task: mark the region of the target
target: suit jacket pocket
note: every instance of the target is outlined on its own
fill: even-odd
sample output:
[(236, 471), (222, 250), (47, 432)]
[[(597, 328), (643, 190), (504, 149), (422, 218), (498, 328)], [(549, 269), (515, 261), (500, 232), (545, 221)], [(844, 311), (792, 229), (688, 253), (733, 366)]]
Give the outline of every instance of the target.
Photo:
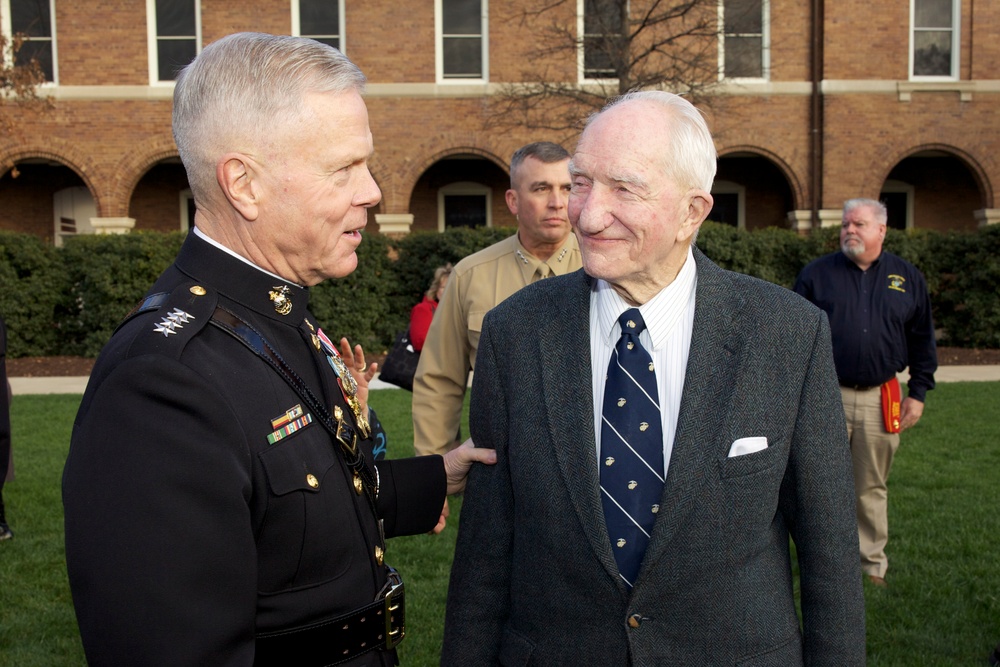
[(505, 667), (523, 667), (530, 664), (530, 660), (534, 649), (534, 644), (528, 639), (507, 627), (503, 632), (501, 640), (499, 655), (499, 663)]
[(803, 664), (802, 648), (800, 638), (797, 633), (780, 645), (757, 654), (742, 659), (737, 663), (737, 667), (797, 667)]
[(766, 449), (752, 453), (723, 459), (719, 461), (720, 475), (723, 479), (749, 475), (769, 469), (780, 462), (784, 448), (777, 442), (772, 442)]

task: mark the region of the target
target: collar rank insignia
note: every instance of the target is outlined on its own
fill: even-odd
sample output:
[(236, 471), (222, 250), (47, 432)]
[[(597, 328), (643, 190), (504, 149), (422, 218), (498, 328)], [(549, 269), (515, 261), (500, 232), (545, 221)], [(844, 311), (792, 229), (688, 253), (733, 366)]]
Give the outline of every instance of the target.
[(291, 311), (293, 305), (289, 297), (289, 288), (286, 284), (279, 286), (274, 286), (269, 293), (269, 299), (274, 305), (275, 311), (281, 315), (288, 315)]
[(178, 330), (183, 328), (185, 324), (196, 318), (191, 315), (179, 309), (174, 309), (163, 318), (154, 328), (154, 332), (161, 333), (166, 337), (172, 334), (176, 334)]
[(905, 285), (905, 278), (897, 274), (891, 274), (888, 276), (889, 282), (888, 288), (894, 290), (904, 293), (906, 292)]
[(287, 411), (282, 415), (271, 420), (271, 425), (274, 431), (266, 437), (269, 444), (274, 444), (284, 438), (310, 425), (313, 421), (312, 415), (308, 413), (303, 413), (301, 405), (297, 405)]

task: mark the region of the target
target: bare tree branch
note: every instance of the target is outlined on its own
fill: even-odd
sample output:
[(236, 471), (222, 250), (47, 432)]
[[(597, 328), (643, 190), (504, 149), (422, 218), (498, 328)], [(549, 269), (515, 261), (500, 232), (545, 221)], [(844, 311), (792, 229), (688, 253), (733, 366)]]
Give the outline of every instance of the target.
[(51, 98), (38, 96), (38, 87), (45, 82), (45, 75), (37, 60), (33, 59), (23, 64), (17, 62), (17, 55), (25, 40), (25, 35), (15, 34), (11, 40), (0, 33), (0, 137), (8, 135), (14, 130), (16, 121), (26, 111), (40, 112), (52, 107)]

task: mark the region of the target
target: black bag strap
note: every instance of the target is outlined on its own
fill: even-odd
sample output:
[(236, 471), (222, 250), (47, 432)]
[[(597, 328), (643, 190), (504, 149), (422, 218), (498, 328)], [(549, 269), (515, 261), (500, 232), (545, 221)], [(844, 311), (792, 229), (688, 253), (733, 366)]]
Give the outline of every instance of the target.
[(340, 445), (345, 461), (360, 482), (377, 520), (379, 518), (376, 505), (378, 490), (378, 473), (373, 473), (357, 443), (357, 434), (353, 426), (341, 417), (335, 419), (300, 377), (288, 365), (266, 339), (247, 322), (237, 315), (221, 307), (217, 307), (211, 319), (212, 324), (235, 338), (270, 366), (299, 395), (310, 411), (316, 415), (320, 423)]

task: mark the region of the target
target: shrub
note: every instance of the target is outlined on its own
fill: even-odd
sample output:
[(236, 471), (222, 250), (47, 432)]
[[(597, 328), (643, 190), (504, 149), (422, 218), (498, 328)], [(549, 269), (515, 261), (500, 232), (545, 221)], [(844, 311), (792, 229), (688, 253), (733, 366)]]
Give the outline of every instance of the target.
[(63, 273), (56, 249), (31, 235), (0, 231), (0, 310), (8, 329), (8, 356), (15, 357), (51, 355), (65, 353), (61, 347), (61, 334), (55, 312), (64, 292)]

